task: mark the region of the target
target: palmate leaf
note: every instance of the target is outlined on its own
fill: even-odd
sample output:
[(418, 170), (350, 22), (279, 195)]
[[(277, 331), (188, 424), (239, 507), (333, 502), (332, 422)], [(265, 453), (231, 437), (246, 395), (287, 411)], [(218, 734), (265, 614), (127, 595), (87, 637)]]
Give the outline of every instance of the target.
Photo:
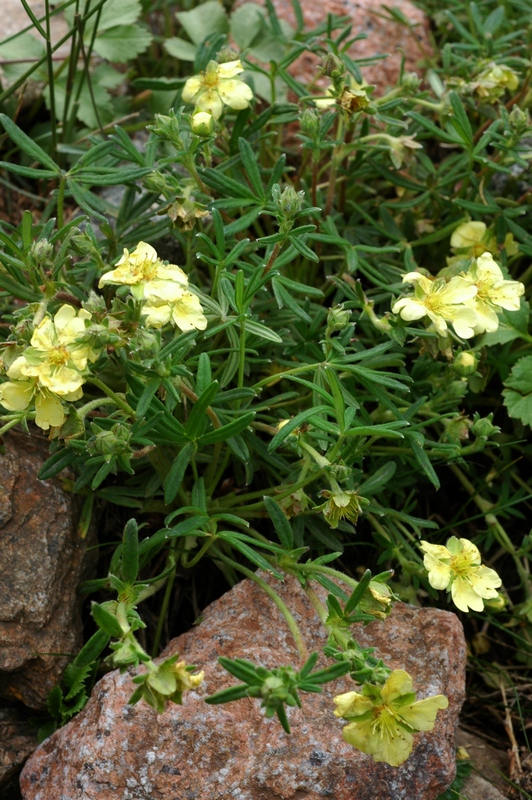
[(96, 37), (94, 44), (94, 49), (101, 57), (113, 62), (126, 63), (146, 50), (151, 43), (153, 38), (151, 33), (143, 26), (138, 24), (134, 25), (119, 25), (109, 29)]
[(524, 424), (532, 426), (532, 354), (519, 360), (514, 366), (509, 376), (504, 384), (506, 388), (503, 390), (504, 404), (508, 410), (509, 417), (520, 419)]

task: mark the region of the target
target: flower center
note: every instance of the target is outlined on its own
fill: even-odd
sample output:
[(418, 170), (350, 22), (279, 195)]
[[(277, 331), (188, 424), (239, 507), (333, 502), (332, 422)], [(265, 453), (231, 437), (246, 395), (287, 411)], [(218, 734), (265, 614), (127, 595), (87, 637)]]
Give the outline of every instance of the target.
[(66, 347), (60, 346), (52, 349), (48, 352), (47, 356), (49, 363), (55, 366), (61, 366), (67, 363), (70, 357), (70, 355)]

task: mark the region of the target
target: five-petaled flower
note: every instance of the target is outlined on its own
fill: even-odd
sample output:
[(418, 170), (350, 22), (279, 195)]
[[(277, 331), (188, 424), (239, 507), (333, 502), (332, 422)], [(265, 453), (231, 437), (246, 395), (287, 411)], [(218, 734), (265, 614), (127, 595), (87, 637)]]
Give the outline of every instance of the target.
[(475, 312), (466, 303), (474, 298), (477, 292), (476, 286), (462, 277), (455, 276), (447, 283), (443, 278), (431, 279), (418, 272), (410, 272), (403, 276), (403, 283), (413, 283), (415, 287), (413, 296), (401, 298), (395, 302), (392, 308), (393, 313), (399, 313), (404, 320), (411, 321), (428, 316), (440, 336), (446, 336), (449, 322), (459, 336), (466, 339), (474, 336), (477, 319)]
[(464, 280), (476, 288), (476, 295), (466, 303), (475, 313), (477, 320), (475, 327), (475, 334), (497, 331), (499, 323), (497, 312), (500, 308), (516, 312), (520, 307), (520, 297), (524, 294), (525, 288), (521, 282), (504, 279), (502, 271), (489, 252), (485, 252), (476, 259), (467, 273), (463, 275)]
[(224, 104), (235, 110), (241, 110), (247, 108), (253, 98), (253, 93), (250, 87), (243, 81), (234, 77), (244, 71), (240, 59), (220, 64), (211, 60), (208, 64), (205, 71), (196, 76), (189, 78), (184, 85), (182, 96), (184, 102), (195, 104), (197, 110), (211, 114), (216, 119), (220, 119)]
[(470, 541), (463, 538), (459, 539), (453, 536), (447, 541), (447, 546), (431, 544), (422, 540), (420, 546), (424, 553), (424, 565), (428, 572), (429, 585), (438, 590), (450, 589), (452, 598), (455, 604), (460, 610), (467, 612), (470, 608), (475, 611), (481, 612), (484, 607), (484, 600), (493, 599), (498, 596), (497, 588), (501, 586), (502, 582), (496, 571), (481, 564), (481, 556), (477, 547)]
[(448, 699), (443, 695), (437, 695), (417, 701), (410, 676), (405, 670), (394, 670), (383, 685), (365, 684), (360, 693), (352, 691), (333, 698), (336, 705), (335, 716), (345, 718), (349, 724), (343, 728), (343, 737), (347, 742), (363, 752), (372, 756), (375, 761), (388, 763), (392, 766), (399, 766), (409, 757), (413, 747), (413, 736), (415, 732), (432, 730), (438, 710), (448, 708)]
[(36, 424), (44, 430), (64, 424), (65, 415), (61, 400), (74, 401), (82, 396), (81, 386), (85, 382), (87, 363), (96, 359), (97, 353), (81, 339), (91, 315), (85, 310), (77, 311), (69, 305), (62, 305), (53, 318), (46, 316), (34, 330), (29, 347), (8, 367), (7, 375), (11, 380), (0, 386), (0, 401), (8, 410), (23, 411), (35, 402)]
[(126, 250), (114, 270), (107, 272), (101, 277), (99, 285), (112, 284), (127, 285), (135, 299), (144, 301), (141, 311), (147, 326), (159, 328), (169, 323), (178, 326), (183, 332), (195, 329), (204, 330), (208, 325), (198, 297), (189, 290), (188, 278), (184, 271), (176, 265), (163, 263), (152, 246), (144, 242), (140, 242), (136, 249), (130, 253)]
[(160, 260), (155, 249), (150, 245), (141, 241), (131, 253), (125, 248), (121, 258), (114, 269), (101, 276), (99, 283), (100, 288), (106, 284), (127, 285), (135, 299), (140, 300), (145, 299), (146, 286), (154, 282), (166, 281), (186, 288), (188, 284), (187, 276), (181, 268), (173, 264), (166, 265)]

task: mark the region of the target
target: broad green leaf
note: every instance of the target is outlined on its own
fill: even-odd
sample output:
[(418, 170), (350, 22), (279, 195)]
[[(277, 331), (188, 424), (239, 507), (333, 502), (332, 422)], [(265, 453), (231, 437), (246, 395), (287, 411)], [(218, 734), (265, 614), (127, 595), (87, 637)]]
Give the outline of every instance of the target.
[(504, 404), (508, 410), (509, 417), (520, 419), (525, 424), (532, 426), (532, 356), (530, 355), (519, 359), (513, 367), (509, 376), (504, 383), (506, 388), (503, 390)]
[[(171, 56), (182, 61), (194, 62), (197, 54), (197, 46), (194, 44), (186, 40), (179, 37), (172, 37), (164, 41), (164, 47)], [(182, 81), (179, 82), (174, 88), (178, 88), (182, 85)]]
[(264, 26), (263, 22), (265, 13), (263, 9), (255, 3), (244, 3), (233, 12), (230, 19), (230, 31), (233, 38), (240, 49), (244, 50), (252, 45), (254, 40), (260, 32), (263, 32)]
[[(142, 8), (140, 0), (105, 0), (101, 8), (101, 13), (97, 14), (92, 14), (84, 23), (84, 32), (86, 42), (90, 41), (94, 27), (96, 21), (98, 25), (98, 32), (101, 33), (111, 28), (114, 28), (119, 23), (124, 26), (134, 25), (142, 16)], [(71, 27), (74, 22), (74, 14), (76, 10), (76, 4), (71, 4), (65, 10), (65, 18)]]
[(216, 0), (209, 0), (190, 11), (177, 13), (176, 16), (182, 26), (194, 44), (199, 45), (204, 41), (207, 36), (218, 33), (219, 34), (227, 33), (229, 27), (227, 15), (221, 3)]
[(145, 27), (138, 25), (124, 25), (122, 24), (109, 29), (97, 36), (94, 43), (94, 49), (101, 57), (113, 62), (125, 63), (142, 53), (148, 48), (152, 41), (152, 35)]

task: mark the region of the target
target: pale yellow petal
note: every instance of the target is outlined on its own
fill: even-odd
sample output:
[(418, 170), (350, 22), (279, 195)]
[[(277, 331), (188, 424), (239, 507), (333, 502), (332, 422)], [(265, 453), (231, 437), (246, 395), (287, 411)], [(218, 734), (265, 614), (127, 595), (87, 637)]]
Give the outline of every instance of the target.
[(147, 303), (142, 307), (141, 314), (146, 317), (145, 323), (151, 327), (160, 328), (169, 322), (172, 314), (172, 308), (169, 304), (153, 305)]
[(390, 704), (393, 700), (402, 695), (407, 694), (413, 691), (412, 678), (405, 670), (394, 670), (387, 679), (381, 691), (381, 695), (383, 700), (386, 704)]
[(36, 416), (35, 421), (38, 426), (44, 430), (48, 430), (51, 427), (59, 427), (65, 422), (65, 414), (61, 403), (58, 398), (50, 393), (39, 393), (36, 398), (35, 405)]
[(225, 80), (218, 86), (218, 92), (224, 103), (233, 109), (238, 110), (247, 108), (253, 98), (253, 93), (250, 87), (242, 81), (238, 80)]
[(219, 79), (223, 80), (234, 77), (238, 74), (244, 71), (243, 67), (240, 60), (234, 60), (232, 61), (226, 62), (218, 65), (217, 71)]
[(208, 90), (199, 95), (196, 101), (196, 106), (199, 110), (209, 112), (215, 119), (219, 119), (223, 110), (223, 103), (220, 96), (216, 90)]
[(188, 79), (185, 83), (182, 93), (182, 98), (183, 102), (193, 102), (194, 98), (198, 92), (202, 89), (203, 85), (201, 80), (197, 75)]
[(50, 350), (56, 346), (57, 340), (55, 327), (51, 319), (47, 317), (48, 318), (43, 319), (34, 331), (31, 340), (31, 345), (37, 349), (45, 352)]
[(339, 717), (354, 716), (359, 716), (368, 712), (374, 707), (371, 699), (353, 691), (335, 696), (333, 700), (337, 707), (334, 711), (335, 716)]
[(451, 587), (451, 594), (453, 601), (458, 608), (464, 612), (468, 612), (470, 607), (473, 611), (481, 612), (484, 607), (483, 600), (474, 590), (469, 581), (458, 575), (454, 580)]
[(453, 233), (451, 237), (450, 244), (453, 249), (460, 249), (469, 248), (482, 241), (487, 229), (486, 223), (479, 221), (469, 221), (458, 226)]
[(398, 716), (412, 728), (417, 731), (429, 731), (433, 729), (438, 710), (447, 708), (449, 704), (448, 698), (443, 695), (436, 695), (396, 709)]
[(181, 298), (176, 302), (172, 304), (172, 318), (175, 324), (183, 331), (188, 331), (196, 329), (203, 330), (207, 327), (207, 321), (205, 317), (198, 297), (189, 292), (184, 292)]
[(427, 315), (427, 309), (424, 304), (412, 298), (401, 298), (393, 305), (392, 310), (393, 313), (398, 314), (406, 321), (418, 320)]
[(0, 402), (7, 410), (14, 411), (21, 411), (26, 409), (31, 402), (35, 388), (35, 381), (18, 381), (16, 382), (7, 382), (0, 385)]
[(182, 284), (167, 280), (155, 280), (147, 282), (144, 286), (144, 297), (154, 304), (165, 304), (174, 302), (180, 299), (183, 295), (185, 291)]

